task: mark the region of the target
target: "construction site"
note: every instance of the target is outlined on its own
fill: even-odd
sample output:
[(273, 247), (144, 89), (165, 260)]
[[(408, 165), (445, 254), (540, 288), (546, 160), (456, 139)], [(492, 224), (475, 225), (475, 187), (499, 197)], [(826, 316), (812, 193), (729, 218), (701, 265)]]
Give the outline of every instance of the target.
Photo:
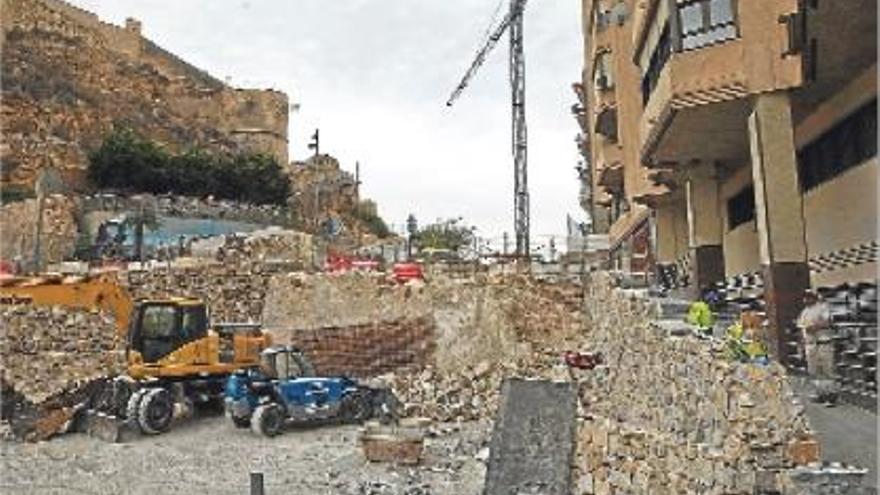
[(239, 88), (210, 74), (145, 36), (145, 24), (130, 16), (120, 26), (65, 0), (2, 0), (2, 97), (0, 107), (0, 494), (78, 494), (625, 495), (865, 495), (877, 493), (877, 1), (811, 2), (788, 0), (583, 0), (577, 3), (577, 83), (555, 74), (561, 88), (573, 87), (577, 159), (571, 176), (584, 222), (566, 216), (566, 232), (539, 242), (534, 216), (543, 168), (528, 166), (525, 27), (542, 2), (499, 0), (493, 19), (462, 79), (448, 81), (446, 107), (459, 106), (494, 51), (507, 50), (505, 92), (487, 100), (510, 107), (510, 230), (496, 247), (456, 211), (423, 226), (415, 218), (431, 218), (414, 204), (403, 228), (371, 186), (360, 162), (335, 157), (318, 129), (294, 136), (292, 96), (276, 89)]

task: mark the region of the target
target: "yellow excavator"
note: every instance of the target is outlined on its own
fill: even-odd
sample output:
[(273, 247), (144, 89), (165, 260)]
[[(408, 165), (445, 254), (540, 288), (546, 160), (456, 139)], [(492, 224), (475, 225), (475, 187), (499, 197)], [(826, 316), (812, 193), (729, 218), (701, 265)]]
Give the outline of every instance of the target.
[(169, 428), (176, 409), (190, 408), (195, 404), (221, 399), (226, 376), (238, 370), (259, 366), (262, 351), (272, 345), (271, 335), (263, 332), (259, 324), (210, 324), (207, 305), (199, 299), (187, 297), (154, 298), (134, 300), (118, 282), (117, 275), (113, 272), (90, 276), (59, 276), (19, 277), (0, 280), (0, 301), (108, 311), (116, 316), (118, 339), (126, 345), (127, 373), (112, 382), (112, 391), (104, 393), (99, 408), (102, 417), (121, 419), (147, 434), (161, 433)]

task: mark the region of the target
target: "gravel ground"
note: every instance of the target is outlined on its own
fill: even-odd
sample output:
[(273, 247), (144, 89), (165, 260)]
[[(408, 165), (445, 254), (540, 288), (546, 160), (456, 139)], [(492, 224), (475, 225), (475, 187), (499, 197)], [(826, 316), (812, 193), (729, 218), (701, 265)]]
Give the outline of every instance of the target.
[(247, 494), (250, 471), (262, 471), (265, 478), (266, 495), (286, 493), (319, 494), (459, 495), (478, 494), (482, 489), (485, 471), (481, 452), (488, 441), (492, 423), (487, 422), (432, 426), (426, 442), (425, 461), (416, 468), (366, 462), (357, 441), (358, 426), (331, 426), (314, 429), (290, 431), (272, 440), (257, 436), (248, 429), (237, 430), (224, 417), (210, 417), (179, 426), (167, 434), (154, 437), (140, 437), (123, 444), (111, 444), (80, 434), (73, 434), (36, 444), (0, 442), (0, 493), (117, 495), (122, 494)]

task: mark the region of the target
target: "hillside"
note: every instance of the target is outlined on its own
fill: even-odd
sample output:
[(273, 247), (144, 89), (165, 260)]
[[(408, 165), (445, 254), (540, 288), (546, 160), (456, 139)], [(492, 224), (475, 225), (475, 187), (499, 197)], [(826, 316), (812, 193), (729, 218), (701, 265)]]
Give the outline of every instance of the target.
[(39, 167), (56, 167), (67, 184), (78, 189), (84, 187), (84, 171), (88, 155), (114, 127), (127, 127), (175, 151), (195, 146), (218, 150), (246, 148), (269, 152), (283, 163), (287, 162), (287, 96), (272, 90), (242, 90), (230, 87), (176, 57), (142, 36), (140, 23), (130, 18), (124, 28), (101, 22), (96, 16), (56, 0), (2, 0), (3, 19), (2, 64), (2, 141), (0, 145), (3, 184), (31, 184)]

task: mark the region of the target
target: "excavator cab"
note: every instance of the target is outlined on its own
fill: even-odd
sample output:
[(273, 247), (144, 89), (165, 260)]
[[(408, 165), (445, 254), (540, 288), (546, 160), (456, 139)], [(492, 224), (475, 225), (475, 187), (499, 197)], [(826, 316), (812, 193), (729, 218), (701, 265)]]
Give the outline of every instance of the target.
[(189, 343), (207, 337), (208, 333), (208, 316), (206, 306), (200, 301), (192, 299), (171, 299), (167, 300), (149, 300), (140, 302), (135, 306), (130, 323), (128, 350), (140, 353), (145, 363), (154, 363)]

